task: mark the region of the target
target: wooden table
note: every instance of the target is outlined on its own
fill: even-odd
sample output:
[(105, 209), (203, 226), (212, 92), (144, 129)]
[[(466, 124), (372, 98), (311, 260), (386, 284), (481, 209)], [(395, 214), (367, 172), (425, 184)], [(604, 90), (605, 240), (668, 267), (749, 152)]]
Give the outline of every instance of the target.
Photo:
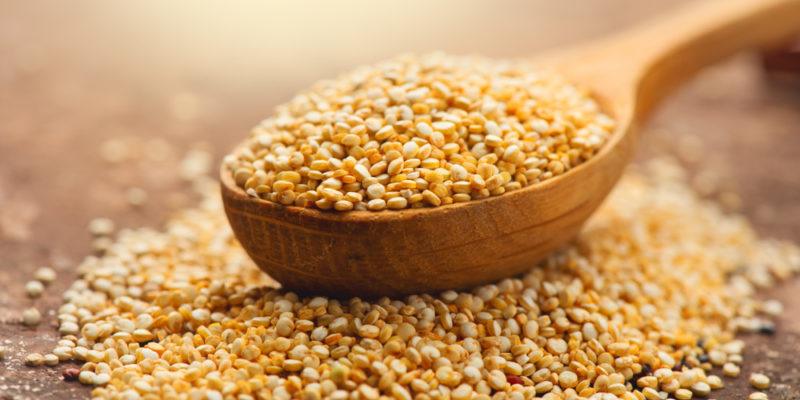
[[(475, 2), (417, 0), (380, 5), (369, 2), (320, 2), (300, 5), (229, 4), (198, 2), (77, 2), (0, 0), (0, 345), (11, 349), (4, 362), (0, 362), (0, 398), (83, 398), (90, 389), (60, 380), (64, 367), (31, 369), (20, 365), (26, 351), (48, 351), (56, 339), (53, 314), (60, 302), (60, 295), (73, 279), (75, 265), (91, 251), (86, 225), (93, 216), (110, 216), (121, 226), (159, 226), (172, 210), (195, 203), (190, 188), (174, 176), (181, 157), (192, 147), (207, 149), (218, 159), (276, 104), (320, 77), (329, 77), (358, 64), (378, 60), (404, 51), (441, 49), (455, 53), (475, 52), (497, 57), (531, 55), (546, 47), (592, 37), (672, 7), (676, 2), (613, 0), (574, 2), (566, 6), (547, 1)], [(765, 235), (800, 240), (800, 89), (765, 81), (754, 57), (743, 56), (706, 71), (669, 101), (656, 113), (640, 147), (640, 157), (703, 145), (702, 160), (686, 160), (713, 181), (742, 195), (742, 209)], [(774, 381), (770, 399), (800, 399), (800, 300), (798, 279), (764, 295), (782, 300), (787, 308), (774, 337), (749, 336), (744, 378), (752, 371), (767, 371)], [(38, 265), (53, 265), (60, 277), (38, 301), (26, 299), (23, 286)], [(34, 304), (46, 313), (46, 322), (34, 330), (18, 324), (21, 310)], [(726, 380), (727, 389), (713, 394), (716, 398), (742, 399), (750, 392), (745, 378)], [(132, 187), (144, 188), (150, 197), (140, 209), (127, 204), (124, 193)], [(131, 158), (113, 164), (105, 160), (119, 144), (132, 151)], [(142, 150), (155, 143), (156, 150)]]

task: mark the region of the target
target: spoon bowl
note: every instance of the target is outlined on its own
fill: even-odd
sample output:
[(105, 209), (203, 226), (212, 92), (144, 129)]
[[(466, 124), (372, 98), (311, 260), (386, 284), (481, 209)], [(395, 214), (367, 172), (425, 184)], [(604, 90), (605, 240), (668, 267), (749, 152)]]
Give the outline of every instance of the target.
[(376, 212), (368, 211), (333, 212), (278, 204), (248, 196), (234, 181), (231, 172), (223, 166), (220, 172), (222, 193), (226, 213), (236, 237), (256, 264), (287, 288), (306, 293), (320, 293), (339, 297), (352, 296), (376, 297), (464, 288), (523, 273), (573, 238), (615, 185), (634, 152), (640, 123), (656, 103), (694, 71), (741, 49), (769, 44), (800, 31), (800, 0), (718, 0), (695, 4), (659, 20), (594, 43), (552, 53), (530, 61), (541, 67), (555, 70), (575, 84), (589, 89), (605, 113), (617, 121), (616, 129), (600, 151), (589, 160), (563, 174), (500, 196), (437, 207)]

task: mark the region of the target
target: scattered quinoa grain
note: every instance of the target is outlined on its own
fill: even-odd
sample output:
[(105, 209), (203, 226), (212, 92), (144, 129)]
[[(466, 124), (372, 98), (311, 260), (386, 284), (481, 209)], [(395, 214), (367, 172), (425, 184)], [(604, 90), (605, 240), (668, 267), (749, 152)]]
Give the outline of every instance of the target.
[(761, 311), (771, 316), (777, 316), (782, 313), (784, 308), (782, 303), (777, 300), (768, 300), (761, 304)]
[(43, 357), (43, 361), (45, 365), (50, 366), (54, 366), (58, 365), (59, 361), (59, 357), (53, 354), (45, 354)]
[(191, 182), (196, 182), (200, 179), (206, 177), (212, 166), (213, 158), (212, 154), (205, 150), (200, 148), (193, 148), (186, 153), (180, 163), (178, 170), (179, 175), (183, 180)]
[(60, 346), (53, 349), (53, 355), (54, 355), (61, 361), (69, 360), (72, 356), (72, 349), (69, 347), (64, 346)]
[(35, 367), (40, 366), (44, 364), (44, 359), (42, 355), (38, 353), (31, 353), (27, 355), (26, 356), (24, 362), (26, 366), (33, 367)]
[(711, 350), (708, 354), (709, 361), (715, 366), (721, 366), (725, 364), (727, 360), (727, 354), (722, 351), (718, 350)]
[(43, 284), (47, 285), (53, 282), (57, 277), (56, 271), (51, 268), (47, 267), (40, 267), (35, 271), (34, 275), (34, 279), (42, 283)]
[(749, 382), (754, 388), (762, 390), (766, 389), (770, 387), (770, 379), (766, 375), (759, 373), (752, 373), (749, 378)]
[[(741, 359), (745, 343), (734, 338), (734, 321), (752, 317), (746, 313), (759, 307), (752, 295), (761, 276), (788, 276), (800, 269), (800, 250), (788, 243), (759, 239), (745, 219), (727, 215), (689, 190), (681, 171), (671, 164), (655, 162), (644, 169), (629, 172), (573, 244), (521, 276), (466, 290), (369, 300), (307, 297), (281, 289), (252, 263), (236, 241), (226, 221), (215, 188), (201, 186), (204, 199), (198, 208), (184, 210), (168, 221), (165, 230), (141, 229), (122, 230), (102, 255), (87, 257), (78, 268), (79, 277), (64, 294), (64, 303), (57, 312), (61, 338), (49, 359), (83, 362), (81, 371), (70, 373), (92, 388), (93, 398), (180, 397), (179, 393), (205, 393), (208, 399), (300, 398), (317, 399), (381, 398), (412, 399), (428, 396), (488, 400), (502, 391), (508, 399), (542, 398), (647, 399), (703, 397), (723, 383), (704, 369), (725, 358), (723, 373)], [(329, 182), (324, 190), (331, 199), (358, 201), (344, 182)], [(386, 182), (382, 202), (425, 202), (423, 195), (406, 197)], [(428, 152), (423, 143), (398, 150), (389, 157), (403, 157), (403, 152)], [(438, 121), (424, 121), (434, 132), (455, 129)], [(355, 136), (383, 130), (373, 121)], [(393, 98), (425, 96), (407, 91), (392, 91)], [(391, 124), (393, 136), (412, 126)], [(288, 172), (280, 177), (294, 186), (297, 176)], [(431, 91), (454, 91), (446, 85), (431, 84)], [(671, 257), (668, 263), (661, 258), (667, 248)], [(468, 104), (468, 99), (453, 99), (453, 104)], [(492, 132), (503, 127), (486, 124)], [(311, 121), (324, 115), (308, 115)]]
[(706, 378), (706, 382), (712, 390), (720, 389), (724, 387), (724, 384), (722, 380), (719, 376), (713, 375), (711, 375)]
[(69, 320), (62, 319), (59, 326), (59, 333), (63, 335), (74, 335), (78, 333), (79, 329), (78, 325), (74, 322)]
[(34, 307), (25, 309), (22, 313), (22, 321), (25, 326), (32, 327), (37, 326), (41, 321), (42, 316), (38, 309)]
[(768, 396), (766, 393), (760, 392), (752, 392), (748, 397), (749, 400), (768, 400)]
[(148, 196), (147, 192), (143, 189), (136, 187), (131, 187), (126, 192), (126, 198), (129, 205), (133, 207), (141, 207), (147, 202)]
[(25, 289), (28, 297), (33, 298), (37, 298), (41, 296), (44, 290), (44, 286), (43, 283), (37, 280), (28, 281), (25, 285)]
[(107, 218), (95, 218), (89, 222), (88, 229), (91, 234), (97, 236), (107, 236), (113, 233), (115, 226), (114, 222)]
[(730, 377), (735, 377), (739, 376), (740, 372), (740, 367), (735, 364), (728, 362), (723, 365), (723, 369), (722, 370), (724, 375)]

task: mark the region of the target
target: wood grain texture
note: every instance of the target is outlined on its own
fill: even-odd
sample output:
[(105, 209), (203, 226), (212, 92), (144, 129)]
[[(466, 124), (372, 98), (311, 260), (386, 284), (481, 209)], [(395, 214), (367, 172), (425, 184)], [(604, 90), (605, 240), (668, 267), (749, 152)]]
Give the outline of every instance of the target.
[(542, 55), (537, 61), (591, 90), (618, 125), (608, 143), (591, 159), (560, 176), (496, 197), (439, 207), (377, 212), (355, 211), (345, 213), (282, 205), (248, 196), (234, 182), (231, 171), (224, 167), (219, 171), (226, 214), (239, 241), (259, 267), (287, 287), (300, 292), (344, 296), (380, 297), (463, 288), (519, 274), (572, 239), (614, 186), (633, 154), (641, 123), (656, 104), (695, 71), (743, 49), (774, 43), (800, 31), (800, 0), (710, 0), (687, 6), (633, 29), (593, 43)]
[[(196, 204), (191, 189), (174, 177), (182, 151), (202, 141), (219, 158), (241, 139), (241, 134), (278, 104), (319, 77), (331, 77), (350, 67), (413, 49), (479, 53), (499, 57), (538, 53), (544, 48), (586, 40), (672, 9), (678, 1), (644, 0), (600, 0), (588, 2), (516, 1), (493, 2), (411, 1), (402, 2), (420, 21), (416, 29), (401, 36), (389, 35), (396, 27), (385, 19), (384, 3), (335, 2), (344, 15), (316, 34), (266, 3), (222, 31), (220, 13), (210, 13), (211, 3), (202, 0), (115, 2), (85, 0), (65, 6), (61, 1), (39, 0), (20, 2), (0, 0), (0, 299), (0, 344), (10, 349), (5, 360), (0, 362), (0, 399), (89, 399), (89, 388), (60, 378), (65, 366), (32, 369), (22, 366), (21, 359), (27, 351), (48, 351), (57, 341), (53, 312), (61, 304), (61, 294), (76, 277), (75, 265), (90, 252), (90, 238), (84, 227), (93, 216), (110, 216), (121, 227), (162, 226), (165, 216), (183, 206)], [(685, 159), (695, 175), (713, 176), (712, 182), (742, 194), (742, 211), (765, 236), (800, 241), (800, 90), (764, 79), (758, 60), (746, 56), (709, 69), (665, 101), (642, 132), (636, 155), (640, 160), (675, 149), (702, 149), (696, 157)], [(797, 362), (800, 345), (800, 278), (761, 294), (782, 301), (786, 308), (775, 336), (746, 335), (746, 362), (740, 379), (725, 379), (726, 388), (711, 395), (717, 399), (745, 399), (751, 390), (746, 378), (750, 372), (768, 372), (774, 383), (768, 392), (772, 400), (800, 399), (800, 367)], [(96, 154), (107, 139), (122, 136), (145, 140), (164, 139), (176, 149), (173, 157), (159, 163), (130, 161), (110, 166)], [(37, 265), (54, 265), (60, 277), (37, 302), (25, 298), (23, 287)], [(132, 210), (118, 194), (133, 186), (144, 188), (150, 196), (146, 206)], [(27, 328), (15, 321), (22, 309), (34, 305), (42, 310), (46, 321), (37, 328)], [(263, 26), (285, 19), (286, 36), (259, 35)], [(198, 100), (195, 116), (174, 109), (187, 94)], [(393, 40), (379, 45), (366, 45), (354, 30)], [(285, 37), (292, 37), (292, 48), (269, 44), (283, 42)], [(458, 13), (456, 18), (440, 18), (442, 9)], [(170, 15), (162, 9), (169, 6), (186, 11)], [(325, 45), (316, 52), (307, 51), (311, 43)], [(222, 37), (226, 46), (212, 45)], [(8, 228), (15, 225), (26, 227), (20, 231)], [(274, 68), (287, 63), (295, 68)], [(340, 48), (357, 49), (343, 54)], [(191, 24), (203, 29), (181, 28)], [(271, 51), (253, 51), (272, 46)]]
[[(223, 170), (222, 188), (226, 212), (237, 237), (254, 260), (273, 277), (288, 287), (302, 292), (323, 293), (338, 296), (394, 296), (423, 291), (435, 291), (472, 286), (499, 278), (497, 267), (503, 268), (500, 276), (516, 275), (531, 267), (531, 260), (539, 260), (573, 237), (583, 222), (599, 204), (614, 182), (603, 181), (613, 178), (606, 174), (597, 174), (578, 182), (583, 175), (574, 174), (570, 177), (587, 189), (570, 194), (562, 192), (575, 187), (567, 184), (552, 184), (529, 195), (520, 191), (463, 206), (376, 213), (366, 211), (343, 214), (269, 203), (245, 195)], [(549, 213), (543, 219), (541, 209), (546, 209)], [(567, 197), (569, 201), (553, 202)]]

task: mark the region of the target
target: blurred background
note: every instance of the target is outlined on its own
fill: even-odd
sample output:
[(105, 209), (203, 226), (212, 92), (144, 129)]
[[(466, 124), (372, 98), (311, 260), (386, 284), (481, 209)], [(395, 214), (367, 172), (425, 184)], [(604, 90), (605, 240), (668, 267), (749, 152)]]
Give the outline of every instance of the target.
[[(13, 322), (27, 303), (22, 287), (34, 267), (47, 264), (59, 270), (61, 279), (36, 306), (53, 310), (59, 303), (59, 294), (74, 276), (73, 266), (92, 251), (86, 225), (93, 216), (111, 217), (120, 226), (159, 226), (170, 212), (197, 202), (186, 178), (208, 171), (214, 175), (219, 158), (246, 135), (249, 128), (272, 112), (273, 107), (320, 78), (329, 78), (354, 67), (406, 52), (442, 51), (501, 57), (528, 57), (547, 49), (587, 40), (661, 14), (686, 2), (675, 0), (457, 1), (453, 0), (385, 2), (366, 1), (234, 2), (190, 1), (0, 1), (0, 340), (13, 340), (29, 350), (42, 350), (55, 339), (55, 331), (45, 323), (34, 331)], [(660, 107), (642, 136), (640, 159), (663, 153), (675, 154), (694, 170), (694, 185), (730, 209), (743, 211), (765, 235), (800, 241), (800, 89), (765, 75), (759, 56), (747, 53), (704, 71)], [(85, 395), (84, 388), (58, 383), (58, 370), (29, 370), (11, 363), (0, 366), (0, 398), (28, 395), (38, 398), (71, 398)], [(786, 347), (791, 357), (800, 341), (783, 337), (772, 348)], [(797, 306), (785, 323), (800, 330)], [(34, 391), (21, 389), (20, 382), (34, 382)], [(786, 287), (784, 297), (800, 287), (797, 282)]]
[[(80, 1), (68, 3), (38, 0), (21, 2), (2, 0), (0, 8), (0, 191), (2, 230), (6, 236), (46, 238), (56, 242), (69, 236), (92, 215), (115, 215), (124, 222), (156, 221), (185, 195), (175, 188), (178, 163), (192, 147), (209, 152), (216, 160), (245, 136), (249, 128), (271, 113), (274, 107), (318, 79), (332, 77), (351, 68), (406, 52), (444, 51), (481, 54), (494, 57), (527, 57), (549, 48), (592, 38), (673, 7), (673, 2), (617, 0), (590, 2), (507, 1), (503, 2), (436, 1), (372, 2), (368, 1), (238, 2), (234, 5), (211, 1), (143, 2)], [(149, 206), (125, 213), (125, 193), (133, 188), (147, 191)], [(41, 221), (63, 221), (38, 233)]]

